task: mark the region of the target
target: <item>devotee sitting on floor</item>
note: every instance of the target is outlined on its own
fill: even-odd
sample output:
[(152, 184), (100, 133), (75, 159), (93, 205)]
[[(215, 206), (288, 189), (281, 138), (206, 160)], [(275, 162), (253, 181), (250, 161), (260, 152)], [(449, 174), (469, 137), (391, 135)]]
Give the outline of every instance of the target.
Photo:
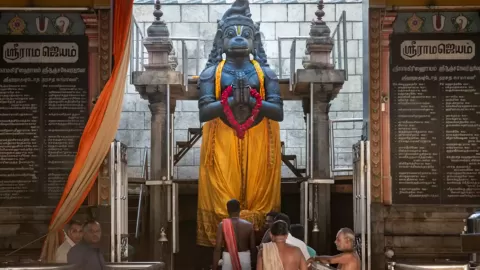
[(307, 270), (308, 268), (307, 263), (301, 251), (298, 247), (288, 244), (287, 239), (291, 236), (288, 229), (289, 225), (285, 222), (281, 220), (277, 220), (272, 226), (270, 232), (272, 242), (262, 244), (262, 249), (259, 253), (257, 260), (257, 270)]
[(214, 252), (212, 269), (216, 269), (220, 260), (220, 254), (222, 250), (222, 246), (224, 246), (224, 251), (222, 254), (222, 270), (250, 270), (256, 258), (256, 254), (255, 237), (253, 225), (249, 222), (240, 218), (240, 201), (233, 199), (227, 202), (227, 209), (229, 216), (229, 218), (223, 220), (218, 226), (216, 237), (216, 244)]
[[(297, 247), (301, 250), (306, 260), (308, 260), (310, 257), (306, 244), (302, 241), (294, 237), (292, 234), (288, 233), (287, 241), (286, 243)], [(289, 216), (283, 213), (279, 213), (275, 218), (275, 221), (281, 220), (287, 223), (289, 230), (290, 228), (290, 221)]]
[(342, 252), (341, 254), (333, 256), (319, 256), (313, 257), (308, 261), (311, 262), (316, 261), (327, 264), (338, 264), (337, 269), (348, 270), (360, 270), (360, 259), (354, 248), (355, 236), (354, 232), (348, 228), (341, 228), (337, 234), (335, 242), (338, 250)]
[(67, 225), (65, 229), (65, 238), (64, 242), (60, 245), (56, 251), (55, 258), (55, 263), (67, 263), (67, 255), (71, 248), (81, 241), (83, 236), (83, 231), (81, 222), (75, 220), (71, 220)]
[[(290, 229), (291, 235), (300, 240), (304, 242), (305, 242), (305, 237), (304, 226), (300, 224), (292, 224), (290, 227)], [(312, 257), (316, 256), (316, 252), (314, 249), (307, 245), (307, 249), (310, 256), (311, 257)]]

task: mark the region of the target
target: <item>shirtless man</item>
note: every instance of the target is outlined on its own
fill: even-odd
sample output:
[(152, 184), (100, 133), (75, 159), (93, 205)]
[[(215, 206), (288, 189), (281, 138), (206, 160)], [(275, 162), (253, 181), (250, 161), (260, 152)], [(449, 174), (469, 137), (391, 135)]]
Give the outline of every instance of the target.
[(238, 200), (234, 199), (227, 202), (227, 209), (229, 214), (229, 218), (224, 220), (219, 224), (216, 235), (216, 246), (214, 252), (212, 269), (217, 269), (223, 246), (224, 250), (222, 256), (223, 261), (222, 270), (250, 270), (256, 257), (256, 250), (254, 229), (252, 224), (245, 220), (239, 218), (240, 212), (240, 204)]
[(286, 243), (286, 242), (289, 235), (288, 224), (281, 220), (274, 222), (270, 230), (272, 242), (264, 243), (261, 250), (259, 252), (257, 260), (257, 270), (307, 270), (308, 268), (307, 263), (301, 250), (297, 247)]
[(318, 261), (322, 263), (334, 264), (338, 264), (337, 269), (348, 270), (360, 270), (360, 259), (358, 255), (354, 249), (355, 235), (351, 229), (347, 228), (343, 228), (338, 231), (335, 242), (338, 250), (342, 252), (341, 254), (334, 256), (317, 256), (309, 260), (309, 262), (313, 261)]

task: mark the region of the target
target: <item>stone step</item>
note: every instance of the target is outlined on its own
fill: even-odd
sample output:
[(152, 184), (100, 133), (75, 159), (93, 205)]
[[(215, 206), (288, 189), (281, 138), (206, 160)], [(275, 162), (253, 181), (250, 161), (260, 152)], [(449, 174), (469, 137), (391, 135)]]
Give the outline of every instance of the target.
[(202, 132), (202, 128), (189, 128), (188, 131), (191, 135), (195, 135), (203, 133)]
[(297, 156), (295, 155), (287, 155), (283, 154), (282, 157), (282, 159), (285, 159), (291, 161), (297, 160), (296, 159)]
[(188, 141), (176, 141), (176, 143), (177, 147), (184, 148), (189, 146), (190, 142)]

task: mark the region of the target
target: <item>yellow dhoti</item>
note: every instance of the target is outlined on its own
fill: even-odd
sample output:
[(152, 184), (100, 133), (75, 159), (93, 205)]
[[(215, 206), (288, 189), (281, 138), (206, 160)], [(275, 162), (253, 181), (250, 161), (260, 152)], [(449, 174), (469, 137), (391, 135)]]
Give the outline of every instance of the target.
[(226, 206), (227, 201), (234, 199), (240, 200), (242, 209), (241, 217), (253, 223), (256, 229), (262, 226), (265, 214), (273, 209), (278, 210), (280, 206), (281, 168), (281, 148), (279, 132), (280, 130), (278, 122), (265, 119), (256, 126), (248, 130), (243, 141), (237, 137), (234, 130), (217, 118), (203, 125), (203, 136), (201, 148), (197, 220), (197, 244), (205, 246), (214, 246), (217, 228), (222, 219), (228, 217)]

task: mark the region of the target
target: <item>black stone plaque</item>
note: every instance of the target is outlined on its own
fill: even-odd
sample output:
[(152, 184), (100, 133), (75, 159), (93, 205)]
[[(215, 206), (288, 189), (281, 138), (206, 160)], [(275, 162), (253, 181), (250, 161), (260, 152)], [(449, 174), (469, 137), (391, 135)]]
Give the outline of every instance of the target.
[(57, 205), (74, 162), (79, 141), (88, 118), (88, 38), (84, 36), (16, 36), (0, 36), (0, 46), (2, 50), (2, 56), (0, 60), (0, 206), (22, 206)]
[(473, 34), (425, 34), (398, 34), (391, 37), (390, 101), (391, 115), (391, 163), (393, 204), (478, 204), (480, 198), (480, 36)]

